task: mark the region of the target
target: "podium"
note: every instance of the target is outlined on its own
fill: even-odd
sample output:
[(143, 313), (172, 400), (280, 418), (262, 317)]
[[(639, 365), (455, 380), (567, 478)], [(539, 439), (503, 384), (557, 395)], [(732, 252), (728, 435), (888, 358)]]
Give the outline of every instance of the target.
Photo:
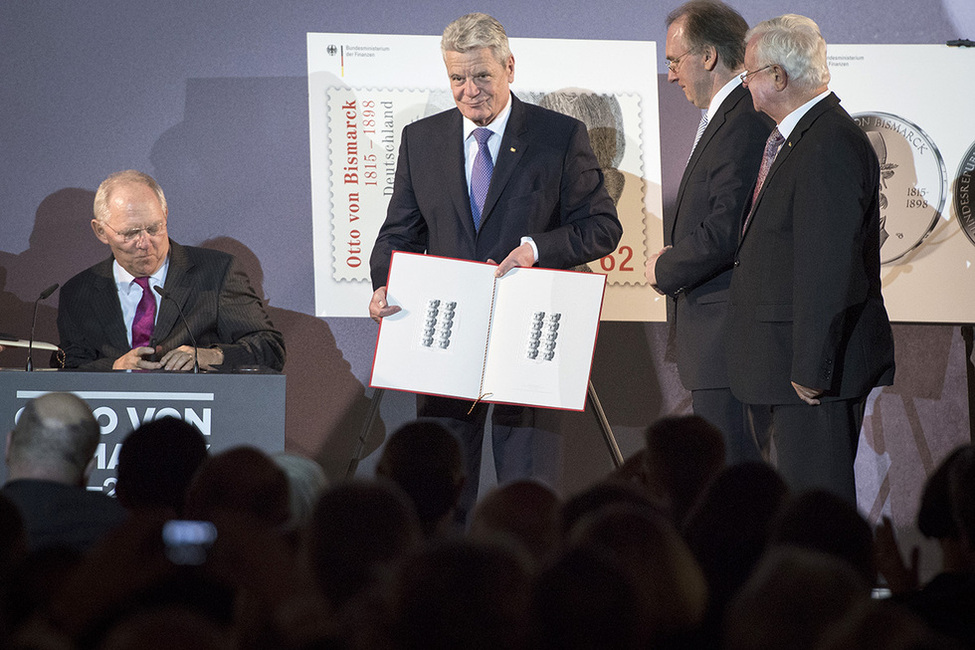
[[(5, 433), (12, 429), (23, 408), (31, 398), (49, 392), (71, 392), (85, 400), (92, 409), (101, 429), (101, 439), (95, 454), (95, 465), (88, 482), (88, 490), (114, 494), (115, 478), (119, 449), (125, 436), (144, 422), (167, 416), (183, 419), (197, 426), (206, 438), (211, 454), (234, 446), (249, 445), (268, 453), (283, 452), (285, 439), (285, 376), (277, 373), (196, 374), (157, 372), (120, 371), (105, 372), (0, 370), (0, 428)], [(0, 484), (6, 480), (6, 467), (0, 463)]]

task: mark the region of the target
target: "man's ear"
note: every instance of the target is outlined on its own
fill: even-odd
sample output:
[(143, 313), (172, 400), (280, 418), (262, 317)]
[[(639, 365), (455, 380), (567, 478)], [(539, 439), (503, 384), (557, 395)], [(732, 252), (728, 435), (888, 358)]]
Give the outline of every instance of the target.
[(784, 68), (777, 64), (773, 64), (769, 72), (769, 73), (772, 78), (776, 91), (782, 92), (788, 86), (789, 78), (787, 71)]
[(712, 45), (707, 45), (703, 47), (702, 59), (704, 68), (709, 72), (714, 70), (717, 64), (718, 59), (716, 50)]
[(105, 226), (96, 219), (91, 219), (91, 225), (95, 235), (101, 242), (107, 245), (110, 244), (107, 234), (105, 231)]

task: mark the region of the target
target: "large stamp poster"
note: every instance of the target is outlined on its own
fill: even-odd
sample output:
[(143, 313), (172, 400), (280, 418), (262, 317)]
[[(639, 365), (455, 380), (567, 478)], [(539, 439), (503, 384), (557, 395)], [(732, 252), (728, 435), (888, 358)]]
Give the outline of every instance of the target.
[(972, 176), (975, 169), (975, 123), (970, 119), (975, 93), (969, 80), (975, 61), (975, 51), (936, 45), (829, 45), (830, 89), (840, 97), (843, 106), (867, 134), (877, 153), (881, 168), (882, 275), (884, 296), (891, 319), (896, 321), (959, 323), (975, 321), (975, 216), (972, 211)]
[[(402, 128), (411, 122), (454, 107), (439, 46), (440, 36), (308, 34), (311, 171), (313, 205), (316, 312), (318, 316), (365, 316), (372, 291), (368, 259), (391, 195)], [(665, 320), (664, 305), (647, 286), (642, 272), (647, 255), (659, 249), (662, 238), (659, 148), (655, 48), (651, 42), (590, 41), (516, 38), (509, 43), (516, 62), (512, 91), (523, 100), (574, 116), (585, 123), (625, 231), (616, 252), (589, 265), (594, 272), (607, 274), (607, 289), (601, 318), (612, 320)], [(634, 70), (648, 70), (647, 74), (633, 74)]]

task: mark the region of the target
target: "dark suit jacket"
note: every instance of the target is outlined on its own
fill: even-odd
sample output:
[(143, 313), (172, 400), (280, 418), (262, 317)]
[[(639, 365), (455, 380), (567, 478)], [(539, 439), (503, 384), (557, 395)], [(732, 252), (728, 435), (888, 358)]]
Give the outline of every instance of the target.
[(678, 369), (684, 387), (691, 390), (729, 387), (725, 354), (728, 291), (733, 260), (741, 228), (741, 214), (753, 191), (765, 144), (773, 125), (770, 118), (754, 110), (750, 93), (739, 84), (724, 100), (709, 123), (687, 164), (679, 187), (675, 209), (664, 213), (664, 243), (674, 247), (658, 258), (655, 270), (658, 287), (669, 296), (667, 303), (668, 319), (675, 328), (675, 343)]
[(740, 240), (732, 276), (728, 351), (731, 389), (742, 402), (757, 404), (800, 404), (790, 381), (826, 391), (823, 399), (848, 399), (866, 396), (873, 386), (892, 384), (894, 371), (893, 338), (881, 292), (879, 249), (879, 162), (867, 138), (839, 104), (839, 99), (831, 93), (803, 116), (776, 157), (756, 202), (754, 212)]
[(603, 257), (614, 250), (623, 232), (613, 202), (604, 188), (602, 172), (593, 153), (585, 126), (573, 118), (520, 101), (512, 94), (512, 106), (482, 214), (481, 230), (474, 231), (465, 172), (461, 113), (456, 108), (418, 121), (404, 128), (396, 171), (394, 189), (385, 221), (379, 233), (371, 257), (371, 273), (374, 289), (386, 284), (392, 250), (400, 250), (473, 260), (500, 262), (519, 245), (523, 235), (532, 237), (539, 251), (538, 267), (567, 268)]
[[(512, 105), (483, 210), (480, 230), (475, 233), (465, 172), (462, 114), (456, 108), (418, 121), (404, 128), (390, 204), (370, 259), (374, 289), (386, 284), (392, 250), (398, 250), (486, 262), (489, 258), (499, 263), (521, 243), (521, 237), (532, 236), (538, 250), (538, 267), (568, 268), (600, 258), (614, 250), (623, 232), (613, 203), (604, 186), (603, 177), (582, 121), (521, 101), (511, 94)], [(471, 420), (484, 416), (477, 411), (468, 415), (470, 401), (434, 397), (420, 397), (417, 414)], [(532, 426), (533, 410), (500, 405), (495, 408), (494, 422), (511, 426)]]
[[(165, 288), (179, 304), (200, 348), (217, 347), (224, 351), (224, 367), (255, 365), (281, 370), (286, 359), (283, 337), (272, 325), (260, 299), (231, 254), (194, 247), (184, 247), (170, 240), (170, 259)], [(59, 301), (58, 324), (61, 346), (66, 355), (65, 367), (92, 370), (109, 370), (115, 360), (130, 349), (124, 324), (110, 257), (73, 277), (62, 287)], [(191, 345), (191, 341), (172, 301), (164, 299), (160, 301), (153, 337), (164, 353), (182, 345)]]
[(28, 548), (32, 551), (54, 546), (65, 546), (80, 551), (86, 551), (107, 533), (123, 523), (128, 514), (117, 500), (99, 492), (90, 492), (85, 488), (46, 480), (32, 479), (18, 479), (6, 483), (0, 492), (15, 504), (23, 517), (28, 540)]

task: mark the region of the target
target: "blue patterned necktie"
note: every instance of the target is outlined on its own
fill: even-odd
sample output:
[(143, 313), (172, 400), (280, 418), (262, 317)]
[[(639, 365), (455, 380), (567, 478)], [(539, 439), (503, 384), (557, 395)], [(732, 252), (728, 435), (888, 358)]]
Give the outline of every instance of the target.
[(479, 230), (485, 200), (492, 176), (494, 165), (487, 143), (492, 133), (491, 129), (483, 128), (478, 128), (473, 131), (474, 137), (478, 144), (478, 151), (474, 160), (471, 177), (470, 199), (473, 219), (475, 230)]

